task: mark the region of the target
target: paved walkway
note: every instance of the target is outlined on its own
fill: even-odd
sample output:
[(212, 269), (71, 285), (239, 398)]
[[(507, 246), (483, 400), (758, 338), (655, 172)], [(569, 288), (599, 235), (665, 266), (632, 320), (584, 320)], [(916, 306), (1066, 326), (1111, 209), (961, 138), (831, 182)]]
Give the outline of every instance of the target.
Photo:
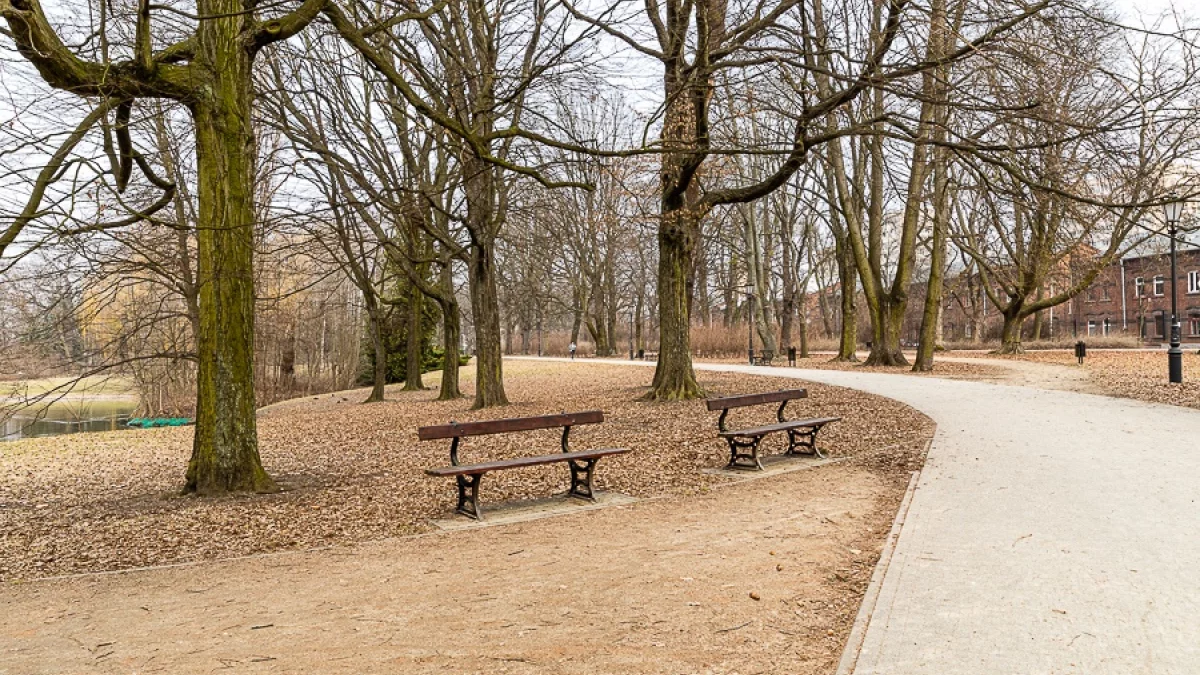
[(797, 377), (864, 390), (904, 401), (931, 416), (940, 426), (883, 583), (854, 671), (855, 675), (1147, 674), (1200, 673), (1200, 411), (1072, 392), (886, 374), (704, 364), (701, 368)]

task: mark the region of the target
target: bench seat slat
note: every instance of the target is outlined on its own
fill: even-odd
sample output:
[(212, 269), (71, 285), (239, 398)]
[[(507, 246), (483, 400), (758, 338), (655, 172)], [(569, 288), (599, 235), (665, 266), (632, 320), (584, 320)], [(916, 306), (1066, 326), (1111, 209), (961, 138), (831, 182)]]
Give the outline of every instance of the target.
[(457, 423), (421, 427), (418, 431), (419, 440), (431, 440), (544, 429), (587, 424), (600, 423), (604, 421), (603, 412), (599, 410), (591, 411), (485, 421)]
[(768, 403), (776, 403), (804, 398), (807, 398), (807, 389), (796, 389), (707, 399), (706, 404), (708, 411), (724, 410)]
[(718, 433), (721, 438), (744, 437), (754, 437), (766, 435), (775, 432), (798, 428), (818, 426), (841, 420), (841, 417), (824, 417), (795, 420), (738, 430), (731, 430)]
[(432, 476), (474, 475), (496, 470), (548, 464), (570, 460), (583, 460), (631, 452), (629, 448), (607, 448), (534, 456), (501, 460), (469, 465), (450, 466), (425, 470), (426, 474)]

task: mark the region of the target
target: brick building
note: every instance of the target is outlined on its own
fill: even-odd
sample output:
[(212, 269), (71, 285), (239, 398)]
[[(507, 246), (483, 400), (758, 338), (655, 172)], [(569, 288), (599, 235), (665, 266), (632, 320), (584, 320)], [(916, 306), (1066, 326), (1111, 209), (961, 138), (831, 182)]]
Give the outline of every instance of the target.
[[(1042, 338), (1061, 339), (1068, 337), (1128, 335), (1152, 344), (1165, 342), (1169, 333), (1170, 301), (1170, 259), (1166, 253), (1125, 258), (1104, 268), (1087, 290), (1062, 305), (1043, 311)], [(977, 332), (985, 339), (997, 339), (1003, 319), (977, 286), (960, 276), (947, 281), (943, 319), (946, 340), (965, 341), (974, 339)], [(1183, 342), (1200, 342), (1200, 250), (1188, 249), (1178, 252), (1178, 304)], [(1068, 282), (1065, 278), (1050, 281), (1049, 291), (1054, 292), (1058, 284)], [(1027, 335), (1033, 322), (1031, 318), (1026, 325)]]
[[(1124, 291), (1119, 298), (1104, 305), (1096, 304), (1096, 312), (1119, 314), (1127, 334), (1139, 336), (1149, 342), (1164, 342), (1169, 334), (1171, 289), (1170, 282), (1170, 258), (1165, 253), (1124, 259), (1117, 265), (1124, 280)], [(1200, 339), (1200, 250), (1188, 249), (1178, 253), (1177, 277), (1178, 309), (1183, 341)]]

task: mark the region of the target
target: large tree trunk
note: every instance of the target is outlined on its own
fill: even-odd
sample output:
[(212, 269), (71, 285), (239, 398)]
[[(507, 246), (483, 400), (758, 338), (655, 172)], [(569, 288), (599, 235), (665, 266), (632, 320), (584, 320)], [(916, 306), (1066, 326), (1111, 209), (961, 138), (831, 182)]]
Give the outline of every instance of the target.
[(793, 346), (793, 338), (792, 334), (793, 322), (793, 318), (795, 315), (795, 299), (793, 294), (785, 288), (780, 310), (780, 348), (784, 350), (789, 347)]
[(684, 214), (683, 208), (662, 213), (659, 231), (659, 265), (658, 269), (660, 333), (659, 357), (651, 389), (646, 398), (650, 400), (679, 400), (699, 398), (703, 393), (695, 377), (690, 354), (690, 324), (688, 300), (688, 279), (692, 266), (698, 227), (695, 219)]
[(1019, 310), (1011, 307), (1002, 313), (1004, 320), (1001, 337), (1001, 346), (997, 353), (1004, 354), (1020, 354), (1024, 352), (1022, 344), (1022, 328), (1025, 318)]
[(424, 296), (416, 285), (409, 283), (409, 310), (407, 318), (406, 353), (406, 376), (403, 391), (419, 391), (425, 389), (422, 380), (423, 352), (424, 344), (423, 338), (422, 311), (425, 300)]
[(646, 396), (646, 400), (683, 400), (703, 397), (703, 392), (696, 379), (690, 355), (690, 306), (695, 259), (701, 234), (700, 225), (703, 214), (697, 209), (699, 189), (694, 179), (699, 166), (697, 158), (687, 152), (696, 148), (699, 104), (710, 92), (700, 88), (673, 69), (669, 69), (664, 83), (668, 102), (662, 134), (666, 146), (680, 151), (665, 154), (662, 159), (662, 185), (658, 231), (659, 259), (658, 271), (659, 339), (659, 356), (650, 392)]
[(235, 13), (203, 22), (198, 29), (202, 49), (198, 49), (196, 65), (211, 70), (211, 85), (192, 106), (195, 123), (198, 173), (198, 274), (200, 290), (196, 423), (192, 456), (186, 474), (185, 492), (205, 495), (237, 491), (267, 492), (277, 488), (261, 464), (257, 446), (254, 376), (254, 166), (256, 151), (252, 128), (252, 61), (242, 30), (245, 20), (238, 8), (226, 9), (227, 3), (201, 3), (202, 14)]
[(503, 382), (501, 344), (501, 325), (495, 261), (496, 217), (496, 169), (482, 160), (467, 156), (463, 168), (468, 227), (471, 235), (468, 265), (468, 283), (475, 324), (476, 346), (476, 394), (473, 408), (477, 409), (508, 404)]
[(870, 366), (905, 366), (909, 364), (901, 349), (901, 338), (906, 302), (898, 302), (892, 298), (890, 294), (880, 294), (877, 307), (872, 307), (872, 343), (870, 352), (864, 364)]
[(945, 156), (940, 150), (936, 152), (934, 171), (935, 209), (933, 223), (931, 265), (923, 311), (918, 348), (913, 371), (933, 371), (934, 353), (939, 345), (942, 301), (944, 285), (944, 273), (946, 260), (947, 234), (950, 204), (949, 186), (946, 174)]
[(458, 303), (454, 298), (454, 294), (451, 268), (448, 264), (443, 266), (441, 285), (445, 296), (440, 302), (443, 317), (443, 344), (444, 354), (440, 392), (437, 400), (454, 400), (462, 397), (459, 385), (459, 370), (461, 331), (461, 320)]
[(493, 246), (472, 246), (468, 279), (473, 312), (475, 320), (476, 350), (476, 394), (473, 408), (478, 409), (509, 404), (503, 385), (499, 305), (496, 283), (496, 275)]
[(367, 309), (369, 330), (371, 335), (374, 356), (373, 379), (372, 391), (364, 403), (383, 402), (385, 395), (385, 389), (388, 372), (388, 361), (387, 344), (384, 332), (383, 315), (372, 299), (368, 304)]
[(570, 343), (578, 344), (581, 329), (583, 322), (583, 317), (585, 306), (589, 299), (584, 291), (577, 287), (573, 290), (573, 297), (574, 305), (572, 309), (572, 323), (570, 335)]
[[(951, 204), (951, 198), (948, 172), (949, 152), (940, 145), (931, 150), (934, 197), (930, 269), (927, 286), (914, 371), (932, 371), (934, 364), (934, 353), (940, 344), (942, 307), (947, 241)], [(949, 37), (946, 22), (946, 0), (932, 0), (928, 52), (930, 58), (941, 58), (946, 51)], [(950, 66), (944, 66), (925, 76), (933, 82), (930, 87), (939, 101), (946, 97)], [(938, 105), (933, 109), (934, 128), (931, 134), (936, 142), (946, 141), (948, 110), (945, 105)]]
[(836, 236), (835, 244), (840, 290), (840, 305), (841, 321), (838, 352), (833, 361), (850, 362), (857, 362), (857, 280), (856, 271), (845, 235)]
[(792, 328), (793, 324), (793, 318), (796, 314), (796, 282), (793, 258), (793, 230), (791, 218), (782, 218), (780, 231), (782, 268), (781, 267), (782, 281), (780, 315), (780, 349), (786, 349), (793, 346)]
[(602, 357), (611, 356), (613, 352), (607, 320), (608, 313), (606, 305), (606, 294), (604, 290), (602, 281), (596, 280), (593, 284), (591, 295), (592, 301), (592, 308), (586, 320), (586, 326), (595, 346), (595, 355)]
[[(1031, 339), (1036, 342), (1042, 340), (1043, 328), (1043, 312), (1039, 310), (1033, 314), (1033, 318), (1031, 333)], [(1035, 300), (1039, 302), (1044, 298), (1044, 287), (1039, 285), (1036, 293)]]

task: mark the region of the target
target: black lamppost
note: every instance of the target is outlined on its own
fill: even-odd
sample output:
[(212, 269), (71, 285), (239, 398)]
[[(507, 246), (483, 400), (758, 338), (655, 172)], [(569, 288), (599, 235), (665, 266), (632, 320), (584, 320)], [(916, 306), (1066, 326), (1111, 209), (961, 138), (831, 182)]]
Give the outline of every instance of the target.
[(1184, 202), (1176, 199), (1164, 204), (1164, 212), (1170, 243), (1171, 312), (1170, 345), (1168, 350), (1169, 372), (1169, 383), (1182, 383), (1182, 351), (1180, 341), (1180, 325), (1177, 309), (1177, 247), (1176, 243), (1179, 221), (1182, 214)]
[(742, 287), (742, 292), (747, 296), (748, 308), (747, 316), (748, 332), (748, 356), (750, 365), (754, 365), (754, 342), (753, 338), (754, 320), (754, 286), (751, 284), (747, 284)]

